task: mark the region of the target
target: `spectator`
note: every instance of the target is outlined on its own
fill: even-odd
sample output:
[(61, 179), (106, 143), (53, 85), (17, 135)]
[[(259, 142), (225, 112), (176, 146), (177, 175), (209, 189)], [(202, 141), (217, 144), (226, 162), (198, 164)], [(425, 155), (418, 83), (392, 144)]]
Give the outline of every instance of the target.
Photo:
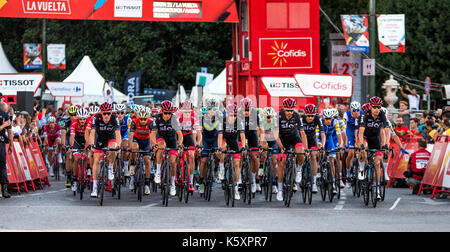
[[(112, 104), (113, 100), (114, 100), (114, 96), (113, 89), (110, 82), (107, 80), (105, 80), (102, 91), (103, 91), (104, 101), (104, 102), (108, 102), (108, 103)], [(108, 84), (109, 88), (105, 93), (105, 85)]]
[[(400, 88), (401, 95), (405, 98), (409, 100), (410, 110), (411, 111), (415, 110), (419, 110), (420, 98), (420, 97), (418, 94), (416, 89), (412, 89), (412, 91), (408, 86), (404, 86)], [(410, 94), (406, 94), (404, 91), (404, 89), (410, 92)]]
[(418, 126), (419, 122), (420, 122), (418, 118), (411, 118), (410, 121), (410, 129), (408, 132), (407, 131), (406, 138), (423, 138), (423, 137), (422, 133), (418, 130)]
[(443, 124), (444, 132), (443, 134), (446, 135), (450, 135), (450, 120), (446, 119), (448, 120), (445, 120)]
[(404, 124), (405, 122), (405, 126), (409, 128), (410, 115), (410, 111), (408, 109), (408, 102), (404, 101), (400, 101), (399, 105), (400, 109), (398, 114), (399, 118), (401, 116), (403, 119)]
[(402, 142), (405, 142), (406, 138), (405, 136), (408, 132), (409, 131), (408, 127), (405, 126), (403, 122), (403, 118), (401, 117), (397, 117), (396, 123), (396, 127), (394, 129), (395, 133), (398, 135)]
[(417, 194), (422, 180), (428, 163), (431, 156), (430, 152), (426, 150), (427, 144), (424, 139), (419, 139), (419, 150), (413, 153), (410, 158), (408, 171), (404, 173), (408, 183), (413, 186), (412, 194)]

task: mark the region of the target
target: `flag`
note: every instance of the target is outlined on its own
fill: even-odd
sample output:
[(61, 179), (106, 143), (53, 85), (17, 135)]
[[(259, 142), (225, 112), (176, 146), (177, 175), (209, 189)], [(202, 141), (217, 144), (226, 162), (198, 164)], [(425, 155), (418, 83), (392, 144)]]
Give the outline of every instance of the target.
[(404, 14), (396, 14), (392, 15), (377, 15), (378, 33), (380, 53), (397, 52), (405, 52), (405, 18)]
[(364, 15), (357, 14), (355, 15), (341, 15), (341, 19), (345, 38), (347, 47), (350, 51), (355, 52), (364, 52), (369, 53), (369, 43), (368, 20), (368, 16), (364, 14)]

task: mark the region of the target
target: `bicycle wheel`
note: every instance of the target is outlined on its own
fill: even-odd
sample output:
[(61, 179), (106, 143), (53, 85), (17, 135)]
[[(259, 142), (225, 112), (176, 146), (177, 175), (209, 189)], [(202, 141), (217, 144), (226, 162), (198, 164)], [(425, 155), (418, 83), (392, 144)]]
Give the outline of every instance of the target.
[(324, 201), (326, 200), (327, 191), (326, 180), (325, 182), (326, 174), (326, 167), (323, 167), (321, 164), (321, 169), (322, 169), (320, 173), (319, 182), (318, 180), (320, 192), (323, 202)]
[(176, 184), (175, 182), (176, 188), (176, 194), (178, 197), (179, 202), (181, 202), (183, 198), (183, 179), (184, 181), (183, 174), (181, 173), (185, 172), (185, 167), (181, 167), (183, 166), (179, 164), (181, 163), (178, 163), (176, 173)]
[(166, 159), (166, 161), (164, 165), (164, 191), (163, 198), (164, 196), (163, 205), (167, 207), (168, 205), (169, 196), (170, 184), (170, 176), (169, 163)]
[(248, 166), (247, 171), (247, 188), (248, 196), (247, 194), (248, 198), (248, 205), (252, 204), (251, 203), (252, 197), (254, 197), (254, 192), (253, 194), (251, 188), (252, 184), (251, 177), (251, 173), (250, 166)]
[(291, 161), (289, 164), (289, 167), (287, 180), (288, 184), (286, 198), (286, 204), (285, 202), (286, 207), (290, 207), (291, 200), (293, 195), (293, 191), (295, 175), (295, 169), (294, 165), (295, 163)]
[(78, 177), (80, 178), (78, 182), (78, 186), (77, 191), (78, 191), (80, 196), (80, 200), (84, 199), (83, 198), (84, 188), (84, 177), (85, 171), (84, 160), (82, 159), (80, 159), (79, 164), (79, 175)]
[(105, 177), (106, 169), (104, 161), (102, 161), (101, 168), (100, 176), (99, 178), (98, 185), (99, 199), (99, 203), (101, 207), (103, 205), (104, 195), (105, 188), (106, 184), (105, 184), (106, 182)]
[(379, 187), (381, 199), (381, 201), (384, 201), (385, 197), (387, 181), (386, 180), (384, 168), (382, 162), (381, 165), (381, 170), (382, 174), (381, 175)]
[(370, 186), (369, 181), (370, 183), (369, 178), (371, 169), (370, 165), (369, 167), (365, 167), (364, 176), (364, 180), (361, 182), (362, 186), (362, 191), (364, 203), (367, 207), (368, 206), (369, 200)]
[(271, 196), (272, 192), (273, 179), (272, 174), (272, 164), (271, 160), (268, 159), (270, 158), (267, 158), (266, 171), (264, 183), (265, 185), (265, 200), (268, 201), (270, 196)]
[(302, 197), (303, 203), (306, 203), (307, 197), (308, 196), (307, 193), (307, 177), (308, 163), (307, 163), (303, 166), (302, 173), (302, 180), (300, 184), (300, 186)]
[(306, 197), (308, 201), (308, 204), (311, 204), (312, 202), (312, 185), (313, 183), (312, 170), (311, 170), (312, 168), (309, 162), (307, 165), (305, 181), (305, 185)]
[(335, 180), (335, 185), (337, 193), (337, 199), (340, 199), (341, 190), (340, 185), (341, 177), (340, 179), (339, 170), (338, 163), (335, 158), (335, 178), (334, 182)]
[(117, 164), (116, 169), (115, 183), (116, 191), (119, 201), (121, 198), (121, 193), (122, 177), (123, 176), (122, 171), (122, 162), (120, 159), (116, 159)]
[(370, 196), (373, 207), (375, 208), (377, 204), (378, 187), (379, 187), (377, 180), (378, 176), (377, 175), (377, 171), (375, 167), (373, 165), (370, 174), (369, 186), (371, 191)]
[(356, 158), (355, 158), (352, 165), (350, 173), (351, 173), (351, 175), (350, 180), (352, 184), (352, 190), (353, 196), (355, 196), (357, 195), (358, 187), (358, 181), (357, 177), (358, 167)]
[(329, 202), (332, 202), (334, 197), (333, 188), (333, 177), (331, 165), (330, 163), (327, 163), (327, 177), (326, 179), (328, 195)]
[(184, 175), (184, 183), (183, 187), (185, 203), (189, 203), (188, 202), (190, 191), (189, 192), (190, 179), (190, 173), (189, 168), (187, 162), (184, 162), (184, 166), (185, 168), (183, 173)]
[(144, 174), (143, 176), (144, 171), (143, 170), (142, 163), (139, 159), (138, 164), (136, 167), (136, 172), (137, 176), (136, 177), (136, 181), (137, 197), (138, 201), (142, 202), (143, 194), (143, 180)]

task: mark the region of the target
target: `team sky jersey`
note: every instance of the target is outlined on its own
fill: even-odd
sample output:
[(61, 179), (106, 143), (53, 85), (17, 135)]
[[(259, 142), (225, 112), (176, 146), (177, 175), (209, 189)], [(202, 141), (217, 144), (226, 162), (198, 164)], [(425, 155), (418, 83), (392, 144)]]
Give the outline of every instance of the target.
[(61, 127), (59, 124), (55, 124), (55, 125), (53, 129), (49, 126), (51, 125), (45, 125), (44, 128), (44, 137), (46, 137), (50, 139), (56, 139), (60, 136), (62, 128)]
[(215, 116), (211, 118), (208, 114), (208, 113), (202, 116), (201, 123), (202, 129), (202, 133), (204, 137), (209, 138), (217, 137), (218, 131), (222, 130), (223, 116), (222, 112), (217, 111), (219, 112), (215, 112)]
[(73, 121), (70, 127), (70, 135), (75, 135), (75, 141), (81, 144), (85, 143), (85, 132), (87, 124), (85, 123), (82, 127), (80, 124), (78, 119), (74, 120), (76, 121)]
[(180, 111), (176, 114), (179, 119), (180, 124), (183, 135), (189, 135), (193, 133), (197, 130), (200, 130), (200, 121), (197, 115), (192, 111), (188, 113), (184, 113)]
[(308, 139), (308, 141), (315, 140), (316, 133), (322, 133), (324, 132), (323, 125), (320, 119), (318, 114), (316, 114), (314, 118), (311, 122), (312, 123), (307, 123), (307, 121), (306, 116), (302, 116), (302, 120), (303, 128)]
[(244, 132), (244, 126), (243, 122), (236, 119), (234, 123), (231, 123), (227, 122), (227, 118), (224, 118), (223, 121), (223, 129), (219, 130), (218, 133), (224, 135), (224, 137), (232, 139), (233, 137), (233, 139), (239, 136), (239, 134)]
[(280, 137), (298, 136), (298, 132), (303, 128), (302, 122), (300, 118), (299, 114), (294, 111), (293, 116), (289, 119), (286, 118), (285, 111), (284, 109), (281, 109), (279, 115), (279, 133)]
[(107, 139), (111, 139), (115, 138), (115, 131), (119, 129), (119, 121), (116, 115), (112, 114), (108, 123), (105, 123), (102, 118), (102, 114), (98, 114), (93, 117), (92, 122), (92, 129), (94, 129), (97, 137), (102, 140)]
[(260, 125), (260, 115), (259, 110), (256, 109), (251, 107), (250, 112), (248, 117), (245, 117), (244, 112), (243, 110), (239, 110), (238, 113), (238, 120), (242, 120), (245, 121), (245, 131), (247, 132), (252, 131), (256, 131)]
[(131, 122), (130, 128), (130, 132), (133, 133), (134, 133), (134, 138), (141, 140), (146, 140), (150, 138), (150, 136), (152, 129), (152, 123), (150, 119), (147, 119), (146, 123), (142, 126), (138, 117)]
[(158, 114), (154, 119), (152, 122), (151, 127), (152, 130), (156, 130), (159, 136), (164, 137), (176, 137), (176, 131), (181, 130), (181, 127), (178, 119), (176, 115), (172, 114), (171, 118), (167, 121), (164, 120), (162, 114)]
[(380, 130), (385, 128), (389, 128), (389, 123), (387, 122), (387, 118), (384, 112), (380, 111), (378, 116), (374, 119), (370, 110), (369, 110), (361, 116), (360, 124), (359, 127), (365, 127), (364, 137), (369, 138), (376, 138), (380, 136)]

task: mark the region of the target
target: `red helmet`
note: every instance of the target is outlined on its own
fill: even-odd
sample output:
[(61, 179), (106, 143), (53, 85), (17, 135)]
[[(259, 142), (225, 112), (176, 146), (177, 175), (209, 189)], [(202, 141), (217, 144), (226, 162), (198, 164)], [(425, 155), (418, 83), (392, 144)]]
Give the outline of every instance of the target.
[(236, 114), (238, 109), (237, 105), (235, 104), (229, 104), (226, 109), (227, 111), (227, 113), (232, 114)]
[(379, 97), (375, 96), (371, 98), (370, 101), (370, 105), (373, 106), (382, 106), (383, 104), (382, 99)]
[(191, 101), (189, 100), (185, 100), (181, 105), (181, 109), (191, 110), (193, 109), (193, 105)]
[(308, 115), (309, 113), (309, 115), (317, 113), (316, 112), (316, 106), (313, 104), (308, 104), (305, 106), (304, 113)]
[(293, 109), (296, 107), (296, 101), (292, 98), (288, 98), (284, 99), (284, 100), (282, 104), (284, 108)]
[(164, 111), (175, 112), (175, 107), (171, 101), (166, 100), (161, 103), (161, 109), (164, 113)]
[(108, 111), (112, 111), (113, 106), (111, 106), (113, 105), (107, 102), (105, 102), (100, 106), (100, 110), (101, 112)]
[(364, 112), (368, 111), (370, 109), (370, 105), (371, 104), (367, 103), (365, 104), (361, 107), (363, 111)]
[(252, 104), (252, 100), (248, 98), (245, 98), (241, 100), (240, 103), (241, 108), (244, 108), (246, 110), (251, 108)]

